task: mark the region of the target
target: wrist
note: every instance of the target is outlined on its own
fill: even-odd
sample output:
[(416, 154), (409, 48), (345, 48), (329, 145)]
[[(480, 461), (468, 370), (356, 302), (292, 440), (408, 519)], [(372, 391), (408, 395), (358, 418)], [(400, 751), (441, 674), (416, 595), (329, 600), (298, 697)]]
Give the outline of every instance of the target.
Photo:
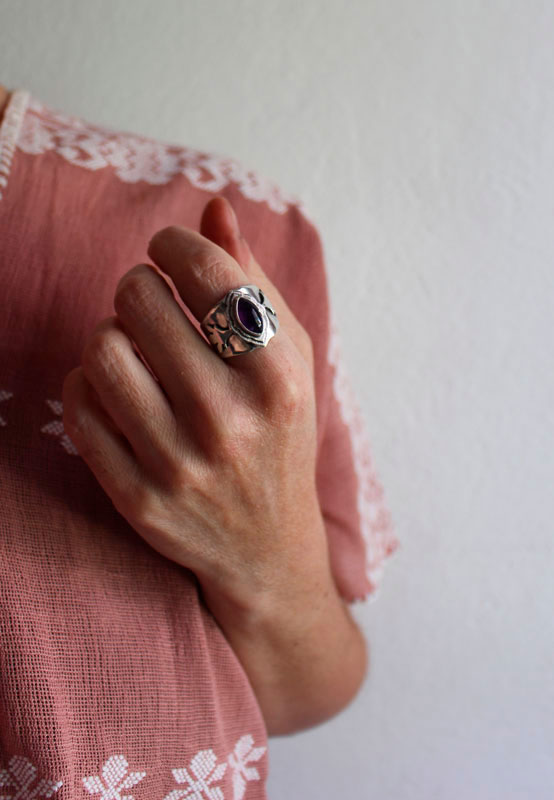
[(367, 673), (368, 658), (366, 641), (331, 579), (325, 583), (313, 583), (297, 601), (298, 605), (268, 596), (259, 604), (230, 613), (228, 607), (219, 615), (216, 599), (215, 615), (232, 649), (244, 668), (262, 711), (269, 736), (285, 735), (317, 725), (341, 711), (356, 695)]
[(319, 606), (327, 604), (327, 598), (337, 594), (331, 570), (325, 525), (317, 500), (314, 509), (288, 536), (287, 547), (276, 547), (275, 552), (268, 552), (268, 548), (263, 549), (263, 558), (253, 559), (251, 563), (226, 564), (211, 570), (209, 575), (197, 574), (206, 604), (223, 629), (232, 628), (250, 630), (272, 625), (274, 618), (285, 619), (294, 618), (300, 610), (306, 609), (316, 614)]
[(342, 604), (331, 571), (327, 549), (316, 552), (314, 547), (314, 552), (310, 553), (304, 550), (301, 557), (282, 559), (273, 567), (242, 569), (239, 575), (233, 576), (226, 575), (224, 579), (218, 580), (211, 576), (209, 580), (199, 579), (205, 603), (228, 637), (242, 635), (246, 637), (266, 631), (270, 632), (275, 625), (289, 629), (301, 625), (309, 626), (323, 611), (328, 612), (331, 604), (337, 609)]
[(337, 591), (327, 560), (317, 564), (313, 563), (310, 570), (302, 570), (299, 564), (290, 567), (285, 575), (281, 569), (278, 576), (261, 577), (253, 572), (232, 580), (219, 581), (199, 579), (204, 601), (226, 634), (230, 636), (232, 632), (245, 637), (271, 630), (276, 624), (290, 628), (292, 624), (310, 626), (320, 613), (328, 612), (331, 605), (338, 609), (342, 603)]
[(368, 660), (365, 640), (338, 591), (331, 572), (325, 531), (323, 527), (301, 542), (301, 546), (280, 554), (275, 569), (241, 569), (239, 577), (229, 578), (229, 569), (225, 580), (199, 580), (205, 601), (246, 672), (263, 714), (269, 735), (283, 735), (317, 725), (342, 710), (355, 696), (366, 674)]

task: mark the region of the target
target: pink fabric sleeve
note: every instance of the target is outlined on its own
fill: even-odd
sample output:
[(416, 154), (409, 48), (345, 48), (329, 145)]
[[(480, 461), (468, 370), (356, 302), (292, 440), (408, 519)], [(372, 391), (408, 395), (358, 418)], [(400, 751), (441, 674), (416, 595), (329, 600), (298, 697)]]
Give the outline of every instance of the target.
[(391, 516), (385, 502), (383, 489), (376, 472), (368, 439), (366, 424), (341, 354), (341, 345), (329, 291), (322, 241), (316, 226), (299, 210), (294, 210), (298, 215), (295, 226), (295, 249), (298, 248), (297, 277), (288, 299), (296, 314), (312, 338), (314, 349), (316, 395), (318, 406), (318, 434), (317, 489), (327, 531), (331, 568), (340, 595), (349, 603), (359, 600), (375, 599), (381, 579), (385, 561), (398, 547)]

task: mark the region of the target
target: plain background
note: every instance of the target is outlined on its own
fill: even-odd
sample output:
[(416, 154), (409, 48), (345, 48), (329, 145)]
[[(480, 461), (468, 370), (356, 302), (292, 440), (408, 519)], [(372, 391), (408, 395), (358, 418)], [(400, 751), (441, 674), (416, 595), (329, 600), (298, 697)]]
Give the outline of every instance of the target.
[(335, 800), (339, 798), (402, 800), (550, 800), (554, 795), (554, 550), (553, 546), (554, 412), (553, 326), (554, 304), (554, 3), (538, 0), (356, 0), (333, 2), (318, 0), (93, 0), (0, 1), (0, 81), (10, 88), (24, 87), (53, 108), (102, 124), (234, 157), (303, 199), (321, 233), (346, 363), (366, 419), (373, 453), (403, 547), (388, 564), (378, 600), (354, 608), (372, 648), (370, 676), (353, 705), (334, 719), (305, 733), (270, 740), (271, 800)]

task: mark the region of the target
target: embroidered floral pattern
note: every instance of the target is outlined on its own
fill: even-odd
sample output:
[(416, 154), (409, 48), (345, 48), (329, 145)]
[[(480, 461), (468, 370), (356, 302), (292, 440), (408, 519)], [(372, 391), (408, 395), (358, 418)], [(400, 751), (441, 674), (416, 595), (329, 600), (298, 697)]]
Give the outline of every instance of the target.
[[(284, 214), (292, 204), (296, 206), (306, 219), (312, 221), (307, 209), (299, 198), (287, 194), (277, 185), (244, 166), (237, 160), (93, 124), (77, 117), (53, 110), (29, 94), (28, 90), (18, 89), (12, 95), (1, 130), (0, 143), (0, 190), (6, 186), (9, 163), (15, 147), (31, 155), (53, 151), (73, 165), (90, 170), (112, 167), (118, 180), (129, 183), (140, 181), (158, 185), (166, 184), (178, 175), (184, 175), (192, 185), (215, 194), (233, 182), (244, 196), (255, 202), (266, 202), (275, 213)], [(377, 598), (376, 590), (381, 581), (385, 557), (393, 553), (398, 545), (371, 458), (367, 431), (340, 352), (338, 329), (332, 316), (328, 360), (334, 367), (334, 389), (344, 422), (349, 428), (355, 468), (358, 478), (358, 508), (367, 555), (366, 572), (371, 588), (371, 600)], [(72, 455), (80, 455), (63, 428), (62, 420), (56, 419), (46, 424), (41, 431), (58, 437), (65, 450)], [(46, 400), (57, 417), (63, 413), (60, 401)], [(0, 425), (7, 424), (0, 415)]]
[(5, 111), (0, 130), (0, 200), (2, 199), (3, 191), (7, 186), (12, 161), (20, 129), (27, 109), (29, 97), (29, 93), (23, 90), (17, 90), (11, 96)]
[(21, 756), (14, 755), (10, 760), (7, 769), (0, 769), (0, 789), (8, 788), (11, 792), (0, 794), (0, 800), (38, 800), (42, 798), (49, 798), (56, 794), (63, 785), (63, 781), (53, 781), (42, 777), (32, 789), (32, 785), (37, 778), (37, 770), (30, 760)]
[[(253, 748), (253, 736), (247, 733), (239, 739), (227, 760), (219, 763), (216, 755), (212, 749), (199, 750), (191, 760), (188, 768), (176, 768), (171, 771), (177, 783), (187, 785), (170, 791), (162, 800), (179, 800), (184, 797), (193, 800), (225, 800), (223, 789), (218, 785), (230, 765), (233, 772), (233, 800), (242, 800), (248, 781), (261, 780), (258, 770), (247, 765), (253, 761), (259, 761), (266, 751), (266, 747)], [(28, 758), (21, 756), (12, 756), (7, 769), (0, 769), (0, 789), (13, 789), (13, 793), (0, 793), (0, 800), (38, 800), (52, 797), (63, 786), (63, 781), (40, 780), (31, 788), (37, 777), (37, 769)], [(117, 754), (107, 759), (102, 768), (102, 774), (83, 777), (82, 783), (89, 795), (97, 795), (100, 800), (135, 800), (134, 795), (124, 792), (142, 782), (147, 772), (128, 772), (129, 763), (123, 754)], [(142, 797), (150, 797), (146, 785)]]
[[(247, 766), (250, 761), (259, 761), (266, 751), (266, 747), (253, 748), (253, 736), (247, 733), (239, 739), (227, 760), (219, 763), (216, 755), (212, 749), (199, 750), (191, 760), (188, 768), (176, 768), (171, 771), (177, 783), (187, 785), (170, 791), (163, 800), (179, 800), (184, 797), (193, 800), (225, 800), (223, 789), (218, 785), (230, 765), (233, 772), (233, 800), (240, 800), (244, 797), (247, 781), (260, 780), (259, 770)], [(0, 788), (13, 789), (13, 793), (0, 795), (0, 800), (38, 800), (52, 797), (64, 783), (41, 778), (32, 789), (37, 776), (37, 769), (28, 758), (21, 756), (12, 756), (7, 769), (0, 769)], [(146, 772), (128, 772), (129, 763), (123, 754), (117, 754), (107, 759), (102, 768), (102, 775), (87, 776), (82, 779), (83, 786), (89, 794), (99, 796), (99, 800), (135, 800), (134, 795), (124, 792), (138, 784), (147, 776)], [(142, 797), (148, 796), (143, 792)]]
[(128, 763), (123, 755), (114, 755), (106, 761), (102, 770), (102, 776), (103, 780), (98, 776), (90, 776), (83, 779), (83, 785), (91, 795), (100, 795), (101, 800), (134, 800), (133, 795), (121, 794), (122, 790), (130, 788), (134, 786), (138, 783), (146, 776), (146, 772), (132, 772), (127, 775)]
[(232, 754), (229, 755), (228, 761), (233, 770), (233, 785), (234, 793), (233, 800), (242, 800), (246, 790), (247, 782), (253, 780), (259, 780), (260, 776), (258, 771), (255, 767), (247, 766), (252, 762), (257, 762), (262, 757), (266, 750), (266, 747), (253, 748), (253, 739), (252, 735), (248, 734), (241, 737), (237, 743)]
[[(68, 435), (64, 432), (64, 428), (62, 420), (56, 419), (44, 425), (40, 430), (43, 432), (60, 437), (60, 442), (67, 452), (73, 455), (79, 455), (79, 452)], [(47, 399), (46, 401), (54, 413), (59, 416), (62, 416), (63, 412), (63, 405), (61, 401)]]
[(224, 795), (222, 789), (211, 785), (220, 781), (226, 771), (228, 763), (217, 764), (217, 758), (212, 749), (198, 751), (190, 763), (190, 773), (184, 768), (173, 769), (172, 772), (177, 782), (188, 784), (186, 788), (172, 790), (163, 800), (179, 800), (186, 797), (195, 800), (224, 800)]

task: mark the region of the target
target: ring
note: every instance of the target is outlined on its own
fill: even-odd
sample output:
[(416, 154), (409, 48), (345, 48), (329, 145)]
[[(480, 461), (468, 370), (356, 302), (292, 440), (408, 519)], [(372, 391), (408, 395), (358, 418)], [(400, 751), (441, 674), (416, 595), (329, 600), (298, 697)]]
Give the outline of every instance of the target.
[(249, 352), (260, 347), (265, 347), (278, 330), (279, 326), (276, 312), (259, 287), (252, 285), (245, 285), (229, 291), (206, 315), (201, 323), (201, 327), (212, 346), (223, 359)]

